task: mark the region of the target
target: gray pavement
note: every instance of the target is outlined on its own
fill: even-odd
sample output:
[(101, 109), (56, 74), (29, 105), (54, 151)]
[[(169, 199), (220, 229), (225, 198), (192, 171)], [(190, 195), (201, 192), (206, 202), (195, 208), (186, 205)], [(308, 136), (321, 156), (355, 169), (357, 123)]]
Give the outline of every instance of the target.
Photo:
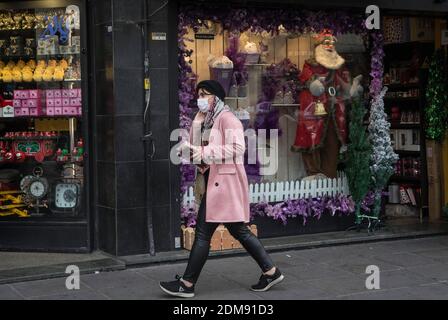
[[(255, 293), (248, 290), (249, 286), (257, 281), (259, 274), (258, 266), (249, 256), (223, 257), (208, 260), (196, 288), (196, 299), (232, 300), (295, 299), (340, 299), (344, 300), (377, 299), (441, 299), (448, 300), (448, 236), (338, 246), (272, 253), (272, 257), (285, 275), (285, 281), (266, 293)], [(173, 279), (175, 274), (182, 274), (186, 263), (177, 263), (93, 274), (80, 274), (80, 290), (67, 290), (65, 285), (66, 279), (60, 278), (0, 285), (0, 299), (173, 299), (161, 293), (157, 281)], [(367, 265), (377, 265), (380, 271), (380, 290), (367, 290), (365, 284), (367, 276), (366, 269)]]

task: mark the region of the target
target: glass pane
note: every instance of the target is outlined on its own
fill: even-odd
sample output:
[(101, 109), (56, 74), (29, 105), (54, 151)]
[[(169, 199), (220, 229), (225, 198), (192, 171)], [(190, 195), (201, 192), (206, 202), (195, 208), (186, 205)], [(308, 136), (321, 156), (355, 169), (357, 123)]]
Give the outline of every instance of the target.
[(0, 122), (0, 219), (30, 219), (34, 217), (58, 219), (83, 216), (84, 163), (83, 110), (81, 83), (81, 46), (80, 13), (77, 5), (58, 8), (18, 10), (0, 10), (0, 97), (1, 101)]

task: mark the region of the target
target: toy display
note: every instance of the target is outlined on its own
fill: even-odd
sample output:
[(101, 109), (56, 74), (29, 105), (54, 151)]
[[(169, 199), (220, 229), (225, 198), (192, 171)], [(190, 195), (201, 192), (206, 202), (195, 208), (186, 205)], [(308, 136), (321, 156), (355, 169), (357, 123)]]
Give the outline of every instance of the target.
[(80, 9), (77, 5), (69, 5), (65, 7), (30, 9), (0, 10), (0, 92), (0, 220), (21, 217), (73, 216), (84, 214), (79, 209), (82, 203), (84, 152), (84, 138), (81, 134), (84, 123), (81, 117), (83, 105), (81, 87), (81, 48), (82, 47)]
[(0, 61), (0, 78), (2, 81), (7, 83), (12, 82), (40, 82), (45, 81), (45, 82), (69, 80), (80, 80), (80, 73), (79, 64), (73, 62), (63, 58), (59, 60), (54, 59), (46, 60), (41, 59), (36, 62), (36, 59), (31, 59), (26, 62), (21, 59), (16, 63), (12, 60), (11, 60), (6, 63), (4, 61)]

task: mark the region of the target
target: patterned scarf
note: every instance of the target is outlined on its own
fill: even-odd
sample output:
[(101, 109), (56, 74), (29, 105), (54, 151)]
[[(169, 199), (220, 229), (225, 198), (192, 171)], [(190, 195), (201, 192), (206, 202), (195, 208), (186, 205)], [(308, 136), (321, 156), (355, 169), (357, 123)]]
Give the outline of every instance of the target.
[[(204, 122), (201, 128), (201, 132), (202, 140), (201, 144), (206, 145), (208, 144), (210, 132), (215, 120), (221, 112), (230, 110), (229, 106), (225, 105), (224, 102), (215, 96), (212, 107), (209, 112), (207, 112)], [(196, 177), (194, 187), (194, 192), (196, 204), (196, 208), (199, 208), (201, 202), (206, 189), (205, 180), (204, 176), (197, 167), (196, 172)], [(202, 167), (205, 168), (209, 166), (205, 165)]]
[(216, 96), (215, 97), (211, 109), (206, 115), (204, 122), (204, 130), (211, 129), (217, 116), (223, 111), (227, 111), (231, 109), (221, 100)]

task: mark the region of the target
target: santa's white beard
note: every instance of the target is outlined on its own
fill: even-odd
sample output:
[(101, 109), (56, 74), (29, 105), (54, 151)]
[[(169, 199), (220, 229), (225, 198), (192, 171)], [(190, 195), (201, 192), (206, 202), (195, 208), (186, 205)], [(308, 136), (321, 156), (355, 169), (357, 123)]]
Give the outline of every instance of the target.
[(324, 45), (318, 45), (315, 49), (315, 59), (318, 63), (322, 65), (328, 69), (335, 70), (339, 69), (344, 63), (346, 61), (335, 51), (337, 50), (330, 51), (326, 50), (323, 46)]

